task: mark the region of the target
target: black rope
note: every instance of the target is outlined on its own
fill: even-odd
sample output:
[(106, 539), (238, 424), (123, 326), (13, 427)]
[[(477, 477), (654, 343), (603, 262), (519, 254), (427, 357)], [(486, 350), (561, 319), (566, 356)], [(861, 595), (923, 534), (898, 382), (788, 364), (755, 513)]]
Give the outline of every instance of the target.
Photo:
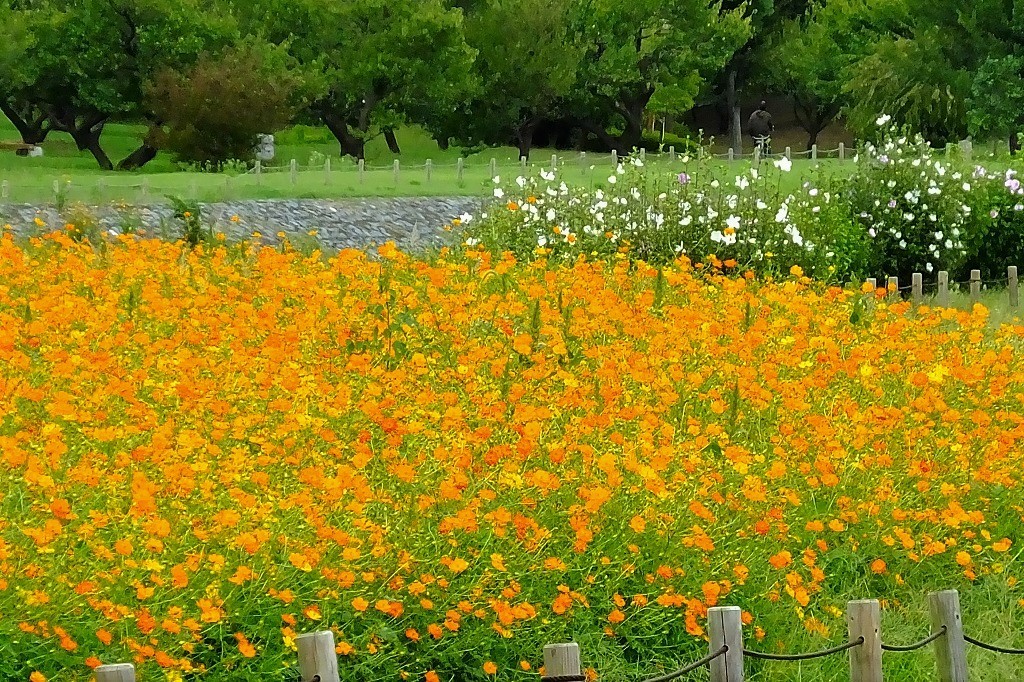
[(714, 660), (728, 651), (728, 645), (723, 645), (720, 649), (691, 664), (673, 672), (660, 676), (644, 680), (644, 682), (668, 682), (697, 669), (708, 665)]
[(944, 624), (940, 630), (921, 640), (913, 644), (904, 646), (890, 645), (882, 644), (881, 647), (884, 651), (897, 652), (910, 652), (922, 648), (946, 634), (947, 628)]
[(572, 675), (550, 676), (541, 676), (541, 682), (586, 682), (587, 678), (585, 674)]
[(744, 655), (752, 658), (765, 660), (788, 661), (795, 661), (808, 660), (823, 657), (837, 653), (862, 645), (864, 642), (864, 636), (857, 639), (838, 646), (816, 652), (789, 655), (785, 654), (773, 654), (769, 653), (752, 651), (744, 649)]
[(964, 634), (964, 640), (976, 646), (993, 652), (1012, 655), (1024, 655), (1024, 649), (1011, 649), (985, 643)]

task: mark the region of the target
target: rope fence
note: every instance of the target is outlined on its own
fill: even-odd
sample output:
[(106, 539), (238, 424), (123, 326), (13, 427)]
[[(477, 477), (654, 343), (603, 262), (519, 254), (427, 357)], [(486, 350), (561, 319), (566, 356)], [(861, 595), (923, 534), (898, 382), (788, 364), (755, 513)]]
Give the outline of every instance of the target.
[[(879, 600), (857, 600), (848, 602), (846, 616), (849, 638), (845, 643), (814, 652), (790, 654), (778, 654), (748, 650), (743, 644), (742, 610), (735, 605), (708, 608), (708, 655), (674, 671), (645, 679), (644, 682), (670, 682), (702, 668), (709, 668), (711, 682), (743, 682), (745, 673), (744, 658), (780, 662), (796, 662), (823, 658), (847, 652), (851, 682), (883, 682), (883, 652), (902, 653), (917, 651), (933, 644), (939, 682), (965, 682), (969, 679), (965, 645), (969, 643), (990, 652), (1006, 655), (1024, 655), (1024, 649), (1013, 649), (987, 643), (964, 634), (958, 590), (945, 590), (927, 595), (931, 634), (908, 646), (883, 643), (880, 604)], [(339, 661), (335, 648), (333, 631), (327, 630), (299, 635), (296, 640), (300, 678), (301, 682), (340, 682)], [(567, 642), (546, 645), (543, 650), (544, 665), (539, 682), (588, 682), (591, 678), (582, 667), (579, 643)], [(131, 663), (100, 665), (95, 670), (95, 682), (135, 682), (135, 669)]]
[[(950, 307), (950, 292), (966, 286), (969, 293), (969, 301), (972, 306), (980, 302), (982, 290), (994, 286), (1005, 286), (1010, 309), (1015, 310), (1019, 309), (1020, 292), (1017, 266), (1008, 266), (1006, 280), (998, 279), (982, 280), (980, 270), (971, 270), (968, 281), (950, 282), (947, 271), (938, 271), (936, 284), (927, 286), (935, 289), (935, 304), (940, 307)], [(924, 303), (925, 284), (922, 273), (913, 273), (911, 286), (901, 286), (897, 277), (889, 277), (883, 287), (875, 278), (868, 278), (865, 282), (866, 295), (877, 298), (901, 299), (904, 292), (910, 291), (910, 300), (916, 304)]]

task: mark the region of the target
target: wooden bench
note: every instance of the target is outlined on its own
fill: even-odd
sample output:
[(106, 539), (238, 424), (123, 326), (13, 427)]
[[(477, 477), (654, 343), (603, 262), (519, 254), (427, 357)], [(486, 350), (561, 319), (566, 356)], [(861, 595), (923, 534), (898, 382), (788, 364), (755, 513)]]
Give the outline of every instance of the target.
[(19, 156), (28, 156), (30, 152), (34, 149), (35, 145), (29, 144), (22, 142), (14, 142), (0, 141), (0, 150), (5, 151), (14, 151)]

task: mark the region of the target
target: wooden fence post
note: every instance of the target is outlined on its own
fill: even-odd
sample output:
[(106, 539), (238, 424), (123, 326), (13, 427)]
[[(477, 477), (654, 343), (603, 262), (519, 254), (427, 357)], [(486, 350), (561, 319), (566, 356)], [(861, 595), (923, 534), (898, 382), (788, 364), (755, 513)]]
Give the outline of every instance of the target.
[(553, 173), (557, 168), (558, 162), (558, 158), (557, 154), (553, 154), (551, 158), (551, 164)]
[(397, 185), (399, 184), (400, 170), (400, 161), (396, 158), (393, 163), (393, 176), (394, 184)]
[(646, 160), (646, 148), (642, 147), (641, 147), (639, 151), (639, 155), (642, 162)]
[(544, 677), (578, 677), (582, 675), (579, 645), (575, 643), (546, 644), (543, 651)]
[(617, 150), (612, 149), (612, 162), (613, 166), (617, 167), (618, 165), (618, 155)]
[(728, 150), (728, 160), (730, 163), (734, 162), (735, 158), (735, 153), (734, 148), (730, 147)]
[(497, 163), (496, 159), (492, 157), (489, 162), (490, 175), (492, 179), (497, 176)]
[(358, 159), (358, 180), (360, 185), (364, 183), (365, 167), (365, 159)]
[(845, 144), (841, 141), (838, 146), (838, 150), (839, 160), (841, 161), (845, 160)]
[(330, 158), (326, 158), (324, 163), (325, 185), (329, 185), (331, 176), (331, 162)]
[(520, 156), (520, 167), (521, 173), (525, 176), (527, 165), (527, 161), (528, 161), (526, 156)]
[(53, 195), (55, 203), (59, 204), (60, 192), (60, 180), (53, 180), (52, 187)]
[(298, 650), (299, 669), (302, 682), (311, 682), (318, 677), (320, 682), (339, 682), (338, 660), (332, 631), (328, 630), (298, 635), (295, 639)]
[(849, 649), (851, 682), (883, 682), (882, 671), (881, 629), (880, 608), (878, 600), (856, 600), (848, 602), (847, 617), (850, 641), (855, 641), (859, 638), (863, 638), (863, 644)]
[(948, 271), (939, 271), (938, 276), (937, 302), (940, 307), (949, 307)]
[(297, 183), (297, 163), (296, 159), (291, 159), (290, 164), (290, 178), (292, 186), (295, 186)]
[(1018, 309), (1019, 305), (1019, 290), (1017, 268), (1016, 266), (1008, 266), (1008, 280), (1009, 302), (1010, 308), (1014, 310)]
[(676, 154), (675, 147), (673, 146), (669, 146), (669, 154), (670, 160), (671, 162), (675, 162), (676, 158)]
[(968, 678), (965, 644), (958, 592), (954, 590), (929, 593), (928, 598), (932, 633), (938, 632), (944, 625), (946, 629), (945, 635), (934, 641), (940, 682), (967, 682)]
[(811, 151), (811, 158), (813, 161), (817, 161), (818, 157), (818, 148), (816, 143), (812, 144)]
[(129, 663), (118, 663), (98, 666), (94, 671), (95, 678), (95, 682), (135, 682), (136, 677), (134, 665)]
[(425, 163), (426, 182), (430, 183), (432, 175), (432, 159), (427, 159)]
[(792, 152), (791, 147), (787, 146), (784, 151), (785, 151), (785, 158), (791, 160), (792, 158)]
[(457, 180), (460, 187), (463, 183), (464, 177), (464, 157), (460, 156), (457, 160)]
[(972, 306), (980, 301), (981, 278), (980, 270), (971, 270), (970, 277), (970, 299)]
[(898, 277), (894, 276), (889, 276), (887, 284), (887, 298), (899, 298), (899, 284)]
[(724, 646), (728, 647), (726, 653), (712, 660), (710, 664), (710, 682), (743, 682), (744, 675), (742, 622), (742, 613), (740, 608), (735, 606), (708, 608), (709, 639), (710, 653), (715, 653)]
[(3, 180), (0, 184), (0, 199), (4, 200), (4, 201), (8, 200), (10, 195), (9, 190), (10, 186), (8, 180)]
[(912, 300), (916, 303), (920, 303), (923, 299), (923, 277), (922, 273), (915, 273), (912, 274)]
[(761, 150), (759, 145), (754, 147), (753, 158), (753, 164), (755, 167), (759, 165), (761, 158)]
[(261, 160), (257, 159), (255, 163), (254, 172), (256, 179), (256, 185), (261, 187), (262, 164)]

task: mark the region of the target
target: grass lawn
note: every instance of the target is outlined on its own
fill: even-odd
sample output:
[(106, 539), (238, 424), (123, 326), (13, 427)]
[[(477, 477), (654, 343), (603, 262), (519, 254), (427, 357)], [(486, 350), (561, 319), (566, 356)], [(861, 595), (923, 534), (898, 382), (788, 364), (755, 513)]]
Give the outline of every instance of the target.
[[(15, 203), (55, 202), (55, 182), (64, 203), (153, 202), (171, 194), (206, 201), (284, 198), (325, 198), (449, 195), (485, 195), (490, 192), (492, 158), (498, 175), (522, 172), (515, 147), (497, 147), (467, 156), (460, 181), (457, 165), (461, 149), (440, 150), (434, 141), (418, 128), (406, 128), (398, 135), (403, 154), (393, 155), (380, 137), (369, 142), (363, 175), (351, 158), (339, 158), (337, 144), (326, 129), (298, 125), (277, 136), (277, 157), (261, 175), (183, 171), (163, 152), (141, 172), (103, 172), (88, 152), (79, 152), (67, 134), (52, 134), (43, 145), (46, 154), (40, 158), (19, 158), (12, 152), (0, 153), (0, 180), (8, 183), (4, 201)], [(607, 180), (606, 168), (611, 168), (611, 155), (537, 149), (531, 157), (531, 167), (550, 167), (552, 154), (558, 154), (563, 179), (568, 183), (597, 186)], [(115, 162), (130, 153), (138, 143), (142, 130), (139, 126), (117, 124), (108, 126), (103, 136), (104, 147)], [(839, 162), (831, 158), (816, 165), (805, 159), (795, 161), (798, 172), (785, 176), (783, 190), (793, 187), (820, 168), (833, 169)], [(667, 176), (678, 172), (684, 166), (679, 158), (673, 165), (666, 155), (649, 155), (649, 163), (663, 165)], [(750, 161), (722, 162), (717, 165), (725, 177), (749, 166)], [(17, 140), (18, 135), (7, 119), (0, 119), (0, 140)], [(297, 172), (293, 180), (289, 160), (296, 159)], [(395, 159), (401, 164), (396, 181), (394, 169)], [(426, 166), (428, 158), (432, 164), (429, 179)]]

